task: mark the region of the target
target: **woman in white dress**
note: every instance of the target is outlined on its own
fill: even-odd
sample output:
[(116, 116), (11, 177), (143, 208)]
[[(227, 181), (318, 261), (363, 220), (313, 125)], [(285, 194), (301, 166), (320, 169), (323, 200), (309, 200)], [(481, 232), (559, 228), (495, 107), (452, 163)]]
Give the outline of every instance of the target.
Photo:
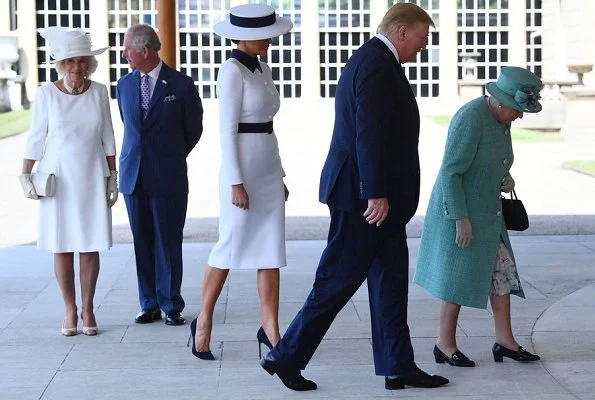
[[(54, 252), (54, 270), (65, 304), (65, 316), (61, 331), (63, 336), (73, 336), (77, 334), (78, 317), (75, 292), (74, 251), (79, 253), (83, 330), (84, 335), (95, 336), (98, 332), (94, 311), (93, 301), (99, 270), (99, 251), (108, 250), (112, 246), (111, 229), (111, 209), (118, 197), (114, 134), (111, 119), (107, 87), (88, 78), (97, 68), (96, 54), (102, 53), (106, 48), (91, 51), (91, 41), (83, 30), (60, 27), (49, 27), (40, 31), (50, 50), (54, 65), (61, 79), (39, 87), (36, 94), (32, 121), (26, 146), (20, 180), (26, 197), (40, 200), (40, 214), (37, 247)], [(37, 171), (56, 175), (56, 191), (54, 197), (39, 197), (31, 177), (32, 168), (38, 160)]]
[(222, 37), (231, 39), (238, 46), (220, 68), (217, 81), (217, 93), (220, 109), (220, 127), (222, 154), (222, 164), (220, 174), (220, 205), (219, 238), (210, 255), (204, 277), (202, 289), (202, 307), (199, 315), (191, 324), (191, 333), (194, 340), (192, 352), (197, 358), (213, 360), (214, 356), (210, 350), (210, 340), (214, 308), (230, 269), (257, 269), (257, 285), (261, 304), (262, 324), (257, 333), (258, 342), (271, 347), (280, 340), (278, 320), (279, 298), (279, 268), (286, 266), (285, 239), (285, 203), (289, 193), (283, 182), (284, 173), (279, 154), (277, 139), (273, 130), (273, 118), (279, 108), (280, 100), (268, 65), (259, 61), (258, 56), (266, 55), (272, 38), (289, 32), (293, 26), (292, 22), (275, 14), (275, 9), (267, 5), (249, 4), (235, 7), (230, 10), (230, 17), (214, 26), (215, 32)]

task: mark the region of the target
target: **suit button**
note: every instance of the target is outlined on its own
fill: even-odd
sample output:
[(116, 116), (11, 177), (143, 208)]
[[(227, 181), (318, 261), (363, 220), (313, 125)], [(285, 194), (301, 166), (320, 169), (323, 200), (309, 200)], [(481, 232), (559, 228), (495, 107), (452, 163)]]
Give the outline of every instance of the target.
[(509, 129), (505, 129), (504, 134), (505, 135), (509, 135), (510, 132)]
[(502, 216), (502, 212), (500, 211), (499, 211), (495, 214), (499, 217)]
[(506, 159), (505, 159), (502, 161), (503, 165), (504, 165), (508, 164), (508, 160)]
[(449, 213), (446, 209), (444, 212), (445, 215), (449, 215)]

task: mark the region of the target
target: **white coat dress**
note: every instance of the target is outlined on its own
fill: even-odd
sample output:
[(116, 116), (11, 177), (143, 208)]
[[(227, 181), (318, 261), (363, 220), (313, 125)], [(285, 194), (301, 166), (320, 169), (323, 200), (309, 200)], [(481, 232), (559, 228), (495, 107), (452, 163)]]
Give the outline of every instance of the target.
[(106, 86), (92, 81), (89, 90), (79, 95), (71, 95), (61, 92), (52, 82), (39, 87), (36, 94), (32, 121), (24, 153), (24, 158), (39, 161), (36, 171), (56, 174), (56, 191), (55, 196), (40, 198), (39, 226), (37, 246), (55, 253), (74, 252), (90, 252), (108, 250), (112, 244), (112, 233), (111, 210), (107, 205), (106, 184), (109, 173), (106, 156), (115, 156), (115, 141), (110, 112), (108, 94)]
[[(220, 111), (220, 129), (222, 153), (222, 163), (220, 173), (220, 201), (219, 238), (210, 255), (208, 265), (223, 269), (260, 269), (284, 267), (286, 263), (285, 234), (285, 206), (283, 178), (284, 174), (279, 154), (278, 142), (275, 133), (238, 133), (238, 123), (260, 123), (272, 121), (280, 106), (280, 98), (273, 81), (270, 68), (264, 63), (260, 63), (262, 72), (257, 69), (253, 72), (235, 58), (229, 58), (220, 68), (217, 83), (217, 93)], [(243, 184), (249, 198), (249, 210), (243, 210), (231, 203), (231, 186), (235, 184)]]

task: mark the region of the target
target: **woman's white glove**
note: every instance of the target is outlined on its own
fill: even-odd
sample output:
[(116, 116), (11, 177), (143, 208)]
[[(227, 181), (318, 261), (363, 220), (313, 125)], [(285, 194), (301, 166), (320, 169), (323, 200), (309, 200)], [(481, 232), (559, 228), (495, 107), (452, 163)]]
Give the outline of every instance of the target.
[(37, 200), (40, 198), (39, 197), (33, 184), (30, 173), (24, 173), (18, 177), (21, 184), (25, 197), (28, 198)]
[(501, 184), (501, 191), (507, 193), (511, 193), (515, 186), (515, 181), (509, 173), (502, 179)]
[(117, 170), (111, 170), (107, 182), (107, 203), (110, 208), (115, 204), (118, 198)]

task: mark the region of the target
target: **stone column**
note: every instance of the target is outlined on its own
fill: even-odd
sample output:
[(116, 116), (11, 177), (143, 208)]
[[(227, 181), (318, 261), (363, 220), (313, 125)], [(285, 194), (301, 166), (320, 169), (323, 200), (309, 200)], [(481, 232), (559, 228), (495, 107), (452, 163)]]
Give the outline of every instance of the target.
[(440, 64), (439, 69), (440, 73), (439, 84), (439, 92), (441, 104), (449, 104), (455, 107), (458, 103), (458, 51), (457, 32), (458, 28), (457, 23), (457, 1), (443, 1), (440, 3), (439, 16), (439, 21), (433, 21), (439, 22), (440, 38), (439, 52), (440, 56)]
[(10, 0), (0, 0), (0, 32), (6, 32), (10, 31), (10, 18), (11, 20)]
[(509, 64), (515, 66), (526, 68), (527, 63), (526, 48), (526, 35), (527, 31), (526, 20), (526, 5), (525, 1), (509, 1), (509, 8), (508, 12), (509, 24), (509, 44)]
[(372, 36), (376, 34), (376, 31), (385, 14), (388, 9), (388, 2), (385, 0), (370, 0), (370, 31)]
[(36, 6), (34, 1), (19, 1), (17, 14), (18, 18), (18, 26), (17, 30), (19, 38), (19, 45), (22, 50), (21, 57), (25, 58), (21, 66), (22, 69), (21, 74), (26, 78), (26, 87), (28, 98), (34, 100), (34, 95), (39, 83), (37, 69), (38, 62), (37, 53), (37, 39), (38, 31), (36, 21)]
[(301, 34), (301, 43), (302, 75), (301, 84), (302, 90), (301, 97), (304, 102), (317, 101), (320, 99), (320, 57), (319, 34), (319, 10), (317, 1), (302, 1)]
[[(90, 2), (90, 22), (89, 33), (91, 37), (93, 48), (99, 48), (107, 46), (109, 44), (108, 7), (108, 0), (94, 0)], [(106, 85), (109, 89), (110, 85), (110, 77), (109, 70), (110, 66), (109, 49), (96, 57), (99, 63), (98, 67), (95, 73), (93, 74), (92, 79)]]

